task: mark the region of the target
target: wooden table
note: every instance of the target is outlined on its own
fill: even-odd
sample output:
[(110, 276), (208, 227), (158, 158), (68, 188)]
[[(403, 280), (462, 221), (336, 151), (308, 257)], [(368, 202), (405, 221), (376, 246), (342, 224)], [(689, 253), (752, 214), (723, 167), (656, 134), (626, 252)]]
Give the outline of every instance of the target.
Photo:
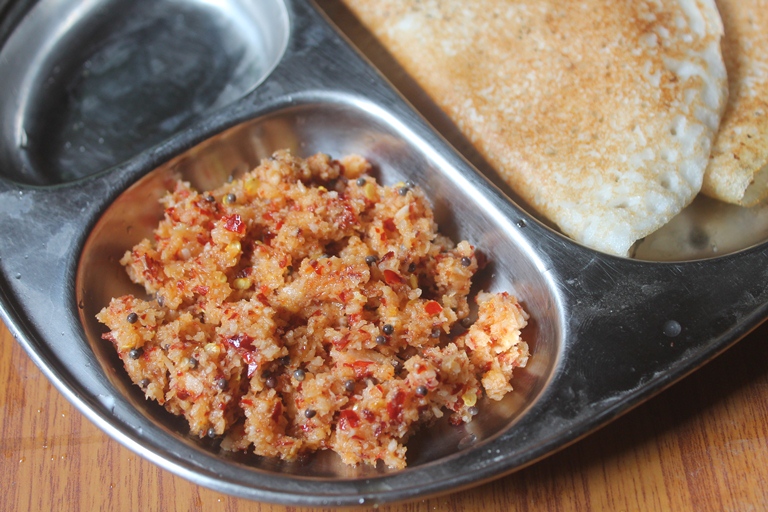
[[(763, 325), (734, 347), (686, 379), (586, 439), (526, 469), (471, 490), (425, 500), (378, 508), (382, 512), (475, 511), (489, 512), (606, 510), (741, 511), (768, 509), (768, 324)], [(0, 323), (0, 428), (2, 443), (0, 454), (0, 511), (186, 511), (203, 510), (279, 512), (299, 512), (306, 509), (263, 504), (230, 497), (193, 484), (151, 464), (107, 437), (87, 420), (56, 391)]]

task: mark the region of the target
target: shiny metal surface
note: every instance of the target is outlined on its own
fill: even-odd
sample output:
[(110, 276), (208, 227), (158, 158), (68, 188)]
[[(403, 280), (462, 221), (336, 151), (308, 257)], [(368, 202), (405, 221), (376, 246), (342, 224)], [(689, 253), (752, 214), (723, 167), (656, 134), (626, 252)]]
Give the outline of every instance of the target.
[[(580, 438), (687, 374), (732, 344), (763, 320), (768, 312), (768, 248), (758, 238), (732, 254), (697, 261), (662, 263), (610, 257), (579, 246), (545, 226), (510, 200), (434, 130), (338, 33), (312, 5), (298, 0), (275, 2), (176, 0), (167, 4), (184, 9), (269, 9), (238, 20), (258, 30), (276, 31), (264, 40), (285, 41), (285, 51), (277, 51), (275, 68), (264, 78), (252, 69), (244, 86), (222, 103), (212, 102), (176, 128), (140, 141), (124, 154), (117, 138), (115, 151), (81, 173), (59, 158), (59, 167), (43, 165), (23, 171), (24, 164), (51, 158), (41, 146), (17, 144), (18, 135), (46, 117), (32, 103), (45, 100), (45, 93), (2, 89), (0, 117), (3, 127), (0, 151), (0, 228), (5, 238), (0, 250), (0, 299), (4, 321), (53, 384), (94, 423), (132, 450), (179, 475), (216, 490), (257, 500), (312, 506), (376, 504), (453, 491), (514, 471)], [(470, 239), (494, 262), (480, 278), (483, 288), (512, 290), (521, 297), (533, 320), (526, 333), (534, 353), (528, 367), (515, 376), (516, 392), (500, 403), (484, 403), (479, 419), (459, 429), (442, 423), (418, 435), (409, 444), (409, 468), (403, 471), (345, 467), (327, 453), (298, 464), (220, 452), (215, 444), (186, 436), (184, 423), (146, 400), (128, 380), (92, 316), (114, 295), (135, 290), (116, 261), (124, 251), (149, 232), (161, 213), (156, 200), (176, 172), (202, 188), (214, 187), (231, 174), (241, 172), (275, 149), (284, 147), (304, 155), (320, 150), (336, 156), (355, 151), (371, 159), (384, 183), (410, 178), (421, 185), (433, 201), (439, 222), (451, 236)], [(23, 49), (12, 44), (17, 32), (1, 33), (0, 69), (13, 69), (17, 78), (41, 76), (37, 52), (23, 63)], [(118, 2), (43, 1), (30, 8), (20, 2), (1, 12), (22, 31), (39, 9), (75, 9)], [(74, 54), (88, 45), (81, 41), (69, 44)], [(71, 54), (68, 61), (84, 63), (88, 56)], [(181, 92), (191, 102), (196, 88)], [(86, 105), (91, 90), (78, 99)]]

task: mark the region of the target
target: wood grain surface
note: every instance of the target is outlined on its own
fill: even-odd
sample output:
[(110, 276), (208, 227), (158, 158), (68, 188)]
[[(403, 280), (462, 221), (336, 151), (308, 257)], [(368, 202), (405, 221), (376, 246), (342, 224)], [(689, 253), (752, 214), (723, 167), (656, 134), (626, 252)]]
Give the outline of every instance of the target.
[[(623, 510), (630, 511), (755, 511), (768, 510), (768, 324), (763, 325), (734, 347), (692, 375), (591, 436), (530, 467), (479, 487), (435, 498), (379, 507), (384, 512), (471, 511), (475, 512)], [(228, 496), (197, 486), (144, 460), (106, 436), (77, 411), (49, 383), (4, 326), (0, 325), (0, 511), (209, 511), (305, 512), (309, 509), (258, 503)]]

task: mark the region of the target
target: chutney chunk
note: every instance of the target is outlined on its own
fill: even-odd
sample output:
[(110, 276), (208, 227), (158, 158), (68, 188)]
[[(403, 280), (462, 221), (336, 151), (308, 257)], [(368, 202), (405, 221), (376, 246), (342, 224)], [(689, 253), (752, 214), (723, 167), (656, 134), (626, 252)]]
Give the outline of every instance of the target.
[(369, 161), (355, 154), (336, 160), (322, 153), (303, 159), (281, 150), (247, 173), (211, 191), (199, 192), (181, 181), (161, 200), (165, 211), (153, 235), (126, 252), (121, 261), (132, 281), (143, 286), (150, 299), (129, 295), (113, 299), (96, 317), (110, 330), (102, 336), (114, 346), (131, 380), (151, 399), (187, 420), (192, 435), (220, 438), (223, 449), (250, 450), (259, 455), (290, 460), (318, 450), (334, 450), (346, 464), (384, 464), (395, 469), (405, 467), (408, 439), (419, 426), (447, 415), (452, 423), (470, 422), (479, 411), (476, 403), (485, 396), (497, 401), (510, 391), (514, 369), (525, 365), (529, 350), (520, 333), (528, 318), (516, 298), (508, 293), (478, 295), (478, 321), (468, 326), (470, 282), (480, 266), (475, 248), (467, 240), (456, 244), (438, 232), (430, 205), (417, 183), (403, 182), (390, 187), (378, 184)]
[(470, 349), (471, 361), (476, 367), (484, 369), (482, 383), (486, 393), (492, 399), (499, 400), (512, 389), (510, 381), (514, 368), (527, 364), (528, 354), (527, 347), (522, 347), (520, 332), (527, 324), (529, 316), (520, 306), (515, 297), (505, 292), (493, 295), (481, 292), (477, 297), (479, 308), (478, 319), (469, 329), (461, 341)]

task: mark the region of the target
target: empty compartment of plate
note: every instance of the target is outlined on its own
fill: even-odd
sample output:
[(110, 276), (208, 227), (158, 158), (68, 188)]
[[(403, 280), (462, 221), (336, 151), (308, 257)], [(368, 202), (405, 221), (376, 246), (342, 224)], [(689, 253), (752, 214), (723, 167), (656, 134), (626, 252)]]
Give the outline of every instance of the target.
[(287, 41), (289, 29), (286, 8), (280, 0), (226, 0), (218, 2), (199, 0), (173, 0), (165, 2), (150, 0), (43, 0), (36, 4), (19, 22), (0, 49), (0, 134), (0, 168), (5, 177), (23, 184), (46, 185), (68, 182), (107, 169), (164, 140), (212, 111), (239, 99), (258, 85), (279, 61)]
[(443, 418), (437, 424), (416, 434), (407, 444), (409, 468), (474, 449), (511, 427), (541, 394), (555, 371), (562, 346), (563, 324), (554, 288), (536, 257), (518, 234), (520, 229), (479, 192), (467, 175), (469, 168), (457, 168), (386, 111), (364, 99), (339, 95), (314, 97), (310, 94), (288, 105), (278, 107), (211, 138), (144, 176), (109, 205), (85, 243), (78, 267), (76, 287), (82, 322), (89, 342), (112, 386), (146, 417), (145, 435), (151, 436), (152, 429), (177, 432), (178, 454), (190, 449), (211, 453), (229, 478), (228, 469), (237, 468), (236, 479), (247, 479), (250, 470), (324, 478), (360, 478), (388, 472), (383, 468), (345, 467), (337, 456), (325, 452), (300, 463), (286, 463), (254, 456), (234, 455), (219, 451), (206, 440), (191, 440), (183, 423), (151, 402), (145, 401), (142, 392), (130, 382), (111, 344), (100, 338), (105, 329), (94, 316), (111, 298), (129, 293), (143, 297), (143, 289), (131, 283), (119, 262), (125, 251), (150, 234), (164, 213), (158, 201), (180, 176), (200, 191), (219, 186), (230, 176), (245, 172), (279, 149), (289, 149), (300, 157), (323, 151), (337, 158), (354, 152), (371, 160), (377, 180), (388, 185), (408, 179), (422, 187), (433, 206), (440, 231), (456, 241), (467, 239), (488, 257), (490, 265), (476, 276), (477, 288), (495, 292), (505, 290), (516, 294), (532, 318), (524, 333), (533, 354), (526, 368), (517, 369), (513, 380), (514, 391), (500, 401), (482, 400), (479, 414), (471, 423), (456, 427)]

